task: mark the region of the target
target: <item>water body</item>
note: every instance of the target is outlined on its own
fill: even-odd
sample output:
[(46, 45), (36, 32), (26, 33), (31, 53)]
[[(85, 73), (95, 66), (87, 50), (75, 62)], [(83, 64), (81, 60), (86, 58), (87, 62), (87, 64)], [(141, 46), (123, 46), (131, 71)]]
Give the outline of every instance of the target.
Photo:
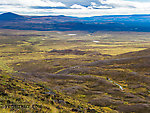
[(109, 81), (113, 83), (118, 86), (120, 86), (118, 87), (122, 90), (124, 90), (122, 86), (117, 83), (113, 81), (108, 78), (108, 82)]
[(70, 36), (74, 36), (78, 34), (76, 34), (67, 34)]
[(94, 41), (92, 42), (98, 43), (100, 41)]

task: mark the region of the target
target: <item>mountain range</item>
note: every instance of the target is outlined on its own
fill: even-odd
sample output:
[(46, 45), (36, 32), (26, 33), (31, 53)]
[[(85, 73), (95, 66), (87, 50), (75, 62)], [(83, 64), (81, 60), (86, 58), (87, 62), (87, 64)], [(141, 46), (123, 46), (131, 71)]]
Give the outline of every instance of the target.
[(31, 30), (48, 31), (53, 30), (64, 31), (68, 30), (68, 31), (72, 30), (91, 31), (89, 32), (100, 31), (131, 31), (146, 32), (150, 32), (150, 15), (113, 15), (103, 16), (85, 17), (81, 18), (77, 17), (65, 16), (61, 15), (57, 16), (25, 16), (16, 14), (9, 12), (0, 15), (0, 20), (1, 24), (0, 27), (2, 29), (8, 29), (27, 30)]

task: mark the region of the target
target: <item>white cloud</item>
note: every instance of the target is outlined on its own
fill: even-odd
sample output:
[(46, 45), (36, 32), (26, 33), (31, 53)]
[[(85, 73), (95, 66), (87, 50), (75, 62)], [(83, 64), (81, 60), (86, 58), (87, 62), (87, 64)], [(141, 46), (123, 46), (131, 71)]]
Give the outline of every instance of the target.
[(116, 8), (112, 9), (63, 9), (61, 10), (55, 9), (51, 11), (54, 12), (54, 13), (59, 15), (74, 16), (83, 17), (87, 16), (85, 17), (95, 16), (110, 15), (123, 15), (138, 14), (149, 14), (150, 10), (150, 9), (144, 10), (140, 9), (142, 10), (137, 10), (132, 8), (130, 9), (119, 8)]
[(99, 9), (105, 9), (112, 8), (112, 6), (109, 6), (105, 4), (101, 4), (99, 5), (94, 2), (91, 2), (91, 5), (87, 8), (92, 9), (96, 9), (94, 8)]
[(86, 7), (76, 4), (73, 5), (69, 8), (76, 9), (86, 9)]
[(115, 8), (121, 7), (122, 8), (148, 8), (149, 7), (150, 9), (150, 2), (141, 2), (133, 1), (119, 0), (99, 0), (101, 3), (106, 5), (113, 6)]
[(119, 7), (123, 7), (127, 8), (130, 7), (134, 7), (135, 3), (136, 2), (122, 0), (99, 0), (101, 3), (107, 5), (112, 6), (116, 8)]
[(95, 7), (98, 5), (94, 2), (91, 2), (91, 4), (94, 8)]
[[(76, 16), (82, 17), (87, 16), (91, 16), (110, 15), (120, 15), (139, 14), (149, 14), (150, 12), (150, 2), (141, 2), (122, 0), (99, 0), (99, 3), (97, 2), (98, 0), (92, 0), (87, 4), (89, 4), (88, 6), (82, 5), (83, 3), (83, 1), (81, 2), (82, 4), (75, 3), (75, 1), (72, 2), (76, 4), (74, 4), (69, 6), (63, 3), (67, 3), (62, 1), (68, 1), (66, 0), (0, 0), (0, 12), (14, 12), (19, 14), (36, 15), (57, 15)], [(36, 9), (33, 7), (31, 6), (53, 7), (68, 7), (65, 9)], [(87, 2), (86, 0), (85, 2)], [(56, 1), (58, 2), (55, 2)], [(61, 1), (63, 2), (60, 2)]]
[(60, 2), (52, 2), (48, 0), (2, 0), (4, 1), (0, 1), (0, 4), (5, 5), (13, 5), (11, 6), (15, 5), (28, 6), (44, 6), (59, 7), (65, 7), (65, 4), (64, 4)]

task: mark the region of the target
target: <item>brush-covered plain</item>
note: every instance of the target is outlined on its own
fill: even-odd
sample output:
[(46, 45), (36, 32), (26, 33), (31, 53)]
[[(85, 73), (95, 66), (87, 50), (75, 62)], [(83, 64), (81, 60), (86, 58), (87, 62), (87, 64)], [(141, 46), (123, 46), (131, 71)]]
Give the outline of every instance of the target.
[(150, 113), (150, 44), (150, 33), (138, 32), (94, 32), (94, 33), (75, 31), (67, 31), (63, 32), (57, 31), (30, 31), (8, 30), (0, 30), (0, 97), (0, 110), (4, 112), (38, 112), (53, 113), (61, 112), (66, 113), (70, 112), (99, 113), (116, 113), (118, 112), (129, 113), (133, 112), (138, 113)]

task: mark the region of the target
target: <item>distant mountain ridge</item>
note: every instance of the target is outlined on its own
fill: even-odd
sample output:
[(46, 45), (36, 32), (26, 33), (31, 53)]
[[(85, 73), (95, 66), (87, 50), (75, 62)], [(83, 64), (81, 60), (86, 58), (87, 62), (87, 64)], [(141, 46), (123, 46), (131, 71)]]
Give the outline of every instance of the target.
[(5, 29), (9, 29), (28, 30), (40, 30), (44, 31), (55, 30), (61, 31), (72, 30), (80, 30), (93, 32), (96, 31), (131, 31), (146, 32), (150, 32), (150, 14), (148, 14), (142, 15), (144, 14), (138, 15), (110, 15), (104, 16), (84, 17), (81, 18), (77, 17), (73, 17), (61, 15), (57, 16), (23, 16), (9, 12), (0, 15), (0, 21), (1, 23), (0, 28)]
[(4, 21), (11, 20), (24, 18), (24, 16), (18, 15), (14, 13), (9, 12), (7, 13), (1, 14), (0, 17), (1, 22), (3, 20)]
[[(8, 13), (4, 13), (0, 15), (0, 21), (14, 20), (25, 19), (25, 21), (33, 21), (34, 22), (38, 20), (42, 21), (44, 24), (49, 18), (49, 21), (53, 21), (51, 20), (55, 21), (53, 20), (61, 22), (66, 21), (74, 21), (78, 18), (72, 17), (68, 17), (63, 15), (55, 16), (24, 16), (9, 12)], [(78, 20), (79, 22), (79, 19)]]

